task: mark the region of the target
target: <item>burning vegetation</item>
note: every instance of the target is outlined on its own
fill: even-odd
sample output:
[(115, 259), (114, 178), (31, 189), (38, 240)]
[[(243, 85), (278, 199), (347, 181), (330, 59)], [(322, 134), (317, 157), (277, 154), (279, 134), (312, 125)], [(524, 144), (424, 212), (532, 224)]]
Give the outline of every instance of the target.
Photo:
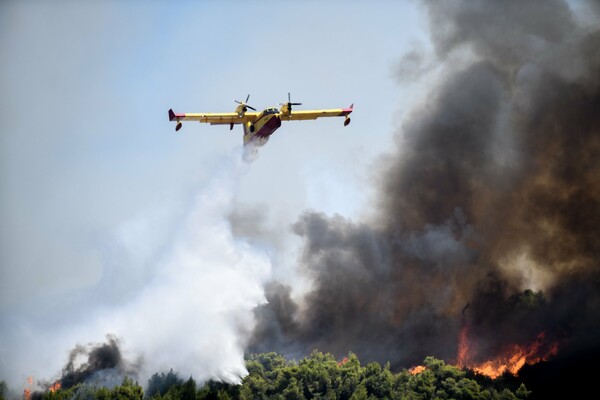
[(522, 366), (535, 364), (541, 361), (546, 361), (557, 354), (558, 350), (558, 343), (547, 344), (545, 340), (545, 336), (544, 332), (540, 333), (534, 341), (525, 345), (512, 344), (503, 346), (496, 357), (482, 362), (473, 362), (474, 355), (471, 350), (472, 346), (468, 344), (467, 327), (461, 331), (457, 366), (461, 368), (468, 368), (480, 374), (485, 375), (493, 379), (497, 378), (506, 372), (516, 376)]
[(426, 370), (426, 367), (422, 365), (418, 365), (408, 369), (408, 371), (411, 375), (415, 375), (420, 373)]
[(174, 371), (153, 375), (144, 389), (130, 378), (124, 377), (121, 383), (110, 389), (90, 383), (83, 382), (69, 388), (50, 388), (43, 392), (28, 393), (26, 399), (46, 400), (69, 399), (106, 399), (139, 400), (146, 398), (155, 400), (242, 399), (270, 399), (291, 398), (300, 400), (321, 398), (336, 399), (367, 399), (446, 398), (465, 399), (482, 398), (523, 399), (530, 393), (523, 384), (515, 383), (506, 383), (500, 386), (487, 379), (480, 379), (476, 376), (471, 377), (464, 371), (432, 357), (425, 358), (422, 366), (409, 370), (402, 370), (395, 373), (390, 370), (389, 364), (383, 365), (375, 362), (362, 365), (357, 356), (351, 352), (339, 362), (330, 354), (325, 354), (315, 351), (309, 356), (297, 361), (289, 361), (275, 353), (254, 354), (247, 357), (246, 364), (249, 373), (239, 385), (213, 381), (197, 384), (191, 377), (185, 381)]
[[(76, 398), (95, 398), (78, 392), (82, 386), (91, 387), (113, 388), (123, 384), (123, 380), (137, 377), (138, 366), (134, 363), (127, 361), (123, 358), (118, 339), (108, 334), (106, 343), (89, 344), (85, 346), (77, 345), (69, 354), (67, 362), (61, 373), (61, 377), (53, 382), (34, 382), (34, 377), (28, 377), (22, 395), (23, 400), (36, 400), (48, 398), (53, 399), (73, 398), (73, 395), (77, 394)], [(9, 397), (4, 395), (3, 390), (0, 390), (0, 400)], [(54, 392), (59, 397), (51, 397)], [(78, 388), (74, 391), (69, 391), (73, 388)]]
[[(388, 156), (374, 183), (379, 186), (372, 219), (359, 222), (307, 211), (292, 228), (304, 241), (300, 267), (312, 281), (312, 289), (302, 298), (295, 298), (291, 287), (275, 282), (267, 288), (268, 303), (256, 311), (258, 323), (250, 347), (252, 351), (277, 351), (294, 358), (317, 348), (340, 356), (351, 349), (368, 361), (390, 361), (393, 369), (414, 365), (429, 354), (491, 377), (512, 374), (535, 376), (533, 367), (547, 368), (565, 361), (582, 372), (596, 363), (600, 346), (600, 246), (600, 156), (600, 24), (582, 24), (566, 1), (528, 2), (512, 1), (484, 2), (458, 1), (450, 2), (423, 2), (431, 23), (431, 34), (436, 59), (448, 66), (422, 107), (415, 109), (398, 132), (396, 152)], [(598, 21), (598, 8), (590, 1), (588, 18)]]

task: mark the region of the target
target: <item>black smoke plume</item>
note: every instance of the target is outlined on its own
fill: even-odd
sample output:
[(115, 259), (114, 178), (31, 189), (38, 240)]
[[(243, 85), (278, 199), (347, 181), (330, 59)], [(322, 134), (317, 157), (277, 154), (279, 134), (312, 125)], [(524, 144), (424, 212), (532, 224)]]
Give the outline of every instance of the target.
[(125, 360), (119, 347), (119, 342), (117, 338), (109, 335), (106, 343), (84, 345), (77, 345), (69, 354), (68, 360), (62, 371), (62, 375), (59, 381), (61, 388), (68, 389), (80, 383), (84, 383), (98, 386), (113, 387), (121, 383), (125, 376), (136, 376), (137, 372), (137, 366)]
[(598, 8), (589, 3), (585, 17), (596, 24), (583, 23), (565, 1), (463, 1), (425, 2), (436, 58), (447, 66), (440, 83), (435, 85), (425, 103), (416, 108), (397, 135), (397, 147), (374, 183), (379, 187), (375, 219), (361, 223), (316, 212), (305, 212), (292, 229), (305, 240), (300, 267), (312, 279), (313, 287), (302, 299), (294, 302), (290, 288), (274, 282), (267, 292), (269, 303), (256, 311), (258, 323), (250, 351), (274, 350), (296, 358), (316, 348), (341, 356), (352, 350), (365, 360), (390, 361), (394, 367), (408, 367), (429, 355), (456, 361), (458, 335), (466, 323), (477, 346), (474, 362), (493, 358), (505, 345), (529, 343), (543, 332), (545, 340), (559, 343), (558, 359), (570, 359), (580, 353), (598, 354), (600, 339), (600, 128), (600, 36)]

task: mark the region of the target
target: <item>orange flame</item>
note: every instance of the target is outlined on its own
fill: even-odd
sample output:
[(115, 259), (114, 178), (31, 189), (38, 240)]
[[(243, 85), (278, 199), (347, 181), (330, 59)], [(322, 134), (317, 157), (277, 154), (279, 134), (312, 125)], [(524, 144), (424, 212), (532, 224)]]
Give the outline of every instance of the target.
[(31, 376), (27, 377), (27, 384), (29, 387), (24, 389), (23, 392), (23, 399), (26, 400), (30, 400), (31, 398), (31, 391), (30, 387), (32, 386), (33, 384), (33, 378), (34, 377)]
[(408, 369), (408, 371), (411, 375), (415, 375), (420, 373), (424, 371), (426, 368), (425, 366), (417, 365), (419, 366), (415, 366)]
[(349, 361), (348, 357), (344, 357), (339, 363), (338, 361), (338, 367), (342, 366), (348, 362)]
[(58, 381), (52, 385), (49, 389), (50, 392), (54, 392), (61, 388), (61, 384), (60, 381)]
[(544, 361), (557, 354), (558, 350), (558, 344), (554, 343), (549, 346), (545, 345), (545, 332), (540, 333), (533, 342), (528, 345), (523, 345), (513, 344), (505, 347), (499, 356), (493, 359), (478, 363), (471, 362), (473, 352), (468, 343), (468, 329), (466, 325), (460, 332), (457, 356), (457, 366), (461, 368), (469, 368), (478, 373), (494, 379), (507, 372), (516, 375), (521, 368), (526, 364), (531, 365), (539, 362)]
[(457, 366), (460, 368), (465, 368), (469, 356), (468, 335), (468, 329), (466, 324), (461, 329), (459, 334), (459, 338), (457, 356)]

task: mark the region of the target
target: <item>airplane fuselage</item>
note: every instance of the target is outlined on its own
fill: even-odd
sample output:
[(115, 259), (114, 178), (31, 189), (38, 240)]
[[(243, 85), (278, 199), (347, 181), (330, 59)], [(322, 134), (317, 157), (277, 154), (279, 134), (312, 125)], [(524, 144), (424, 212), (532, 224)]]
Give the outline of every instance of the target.
[(267, 142), (269, 138), (281, 125), (280, 111), (275, 108), (270, 108), (264, 110), (255, 121), (248, 122), (243, 125), (244, 129), (244, 144), (254, 141), (261, 145)]

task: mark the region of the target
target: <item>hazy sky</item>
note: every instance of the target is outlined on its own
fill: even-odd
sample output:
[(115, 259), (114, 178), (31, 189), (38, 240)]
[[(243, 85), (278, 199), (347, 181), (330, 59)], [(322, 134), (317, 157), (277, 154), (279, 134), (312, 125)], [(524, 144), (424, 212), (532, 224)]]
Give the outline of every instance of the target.
[[(271, 264), (257, 269), (257, 286), (271, 277), (284, 278), (293, 274), (294, 237), (289, 227), (306, 208), (358, 218), (370, 212), (364, 206), (372, 188), (378, 157), (391, 147), (403, 117), (421, 93), (420, 84), (396, 78), (403, 54), (428, 47), (424, 14), (414, 2), (369, 1), (361, 2), (147, 2), (4, 1), (0, 5), (0, 200), (0, 377), (16, 382), (33, 373), (44, 374), (65, 363), (67, 350), (79, 341), (102, 340), (104, 326), (96, 315), (126, 308), (140, 311), (151, 282), (178, 259), (178, 243), (196, 251), (207, 236), (193, 234), (181, 240), (182, 229), (193, 223), (209, 236), (222, 232), (230, 248)], [(251, 165), (237, 165), (242, 142), (241, 128), (188, 124), (176, 135), (166, 112), (171, 107), (177, 112), (229, 112), (236, 108), (232, 100), (251, 95), (249, 103), (260, 110), (286, 100), (288, 92), (307, 109), (355, 106), (351, 124), (344, 128), (342, 119), (284, 123)], [(227, 181), (225, 206), (216, 208), (220, 220), (210, 219), (210, 197), (219, 192), (222, 173)], [(29, 343), (63, 335), (64, 340), (54, 340), (57, 348), (40, 357), (41, 344)], [(254, 287), (242, 308), (246, 314), (261, 297)], [(78, 339), (82, 325), (100, 327)], [(25, 366), (22, 359), (31, 364), (51, 362), (51, 367)], [(236, 235), (247, 236), (243, 250)], [(201, 264), (197, 277), (203, 279)]]

